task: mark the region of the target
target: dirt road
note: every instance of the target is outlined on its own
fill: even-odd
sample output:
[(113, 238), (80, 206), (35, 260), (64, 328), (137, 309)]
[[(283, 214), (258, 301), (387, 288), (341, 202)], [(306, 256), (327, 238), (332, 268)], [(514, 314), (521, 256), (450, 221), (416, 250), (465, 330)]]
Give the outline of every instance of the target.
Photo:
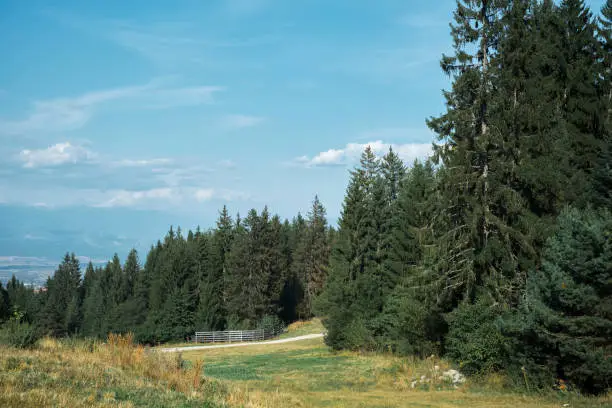
[(250, 342), (204, 346), (186, 346), (182, 347), (166, 348), (160, 349), (161, 352), (171, 352), (188, 351), (220, 348), (239, 347), (254, 346), (259, 345), (278, 344), (298, 341), (324, 337), (324, 333), (318, 333), (316, 334), (311, 334), (289, 338), (281, 339), (259, 342)]

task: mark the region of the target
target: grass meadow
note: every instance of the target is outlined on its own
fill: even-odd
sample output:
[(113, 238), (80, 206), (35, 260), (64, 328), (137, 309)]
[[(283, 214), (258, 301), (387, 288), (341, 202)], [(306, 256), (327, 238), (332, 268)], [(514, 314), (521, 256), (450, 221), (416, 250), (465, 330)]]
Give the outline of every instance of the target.
[[(321, 338), (273, 345), (254, 345), (247, 347), (194, 350), (178, 353), (164, 353), (133, 344), (131, 336), (111, 336), (104, 342), (97, 341), (41, 339), (33, 349), (22, 349), (0, 346), (0, 407), (36, 408), (41, 407), (263, 407), (437, 407), (445, 408), (464, 407), (476, 408), (483, 407), (560, 407), (585, 408), (612, 407), (612, 397), (588, 398), (560, 391), (539, 395), (525, 395), (522, 390), (512, 389), (502, 376), (490, 376), (479, 381), (469, 381), (458, 387), (446, 382), (440, 374), (450, 366), (447, 362), (434, 358), (423, 360), (388, 355), (330, 351)], [(319, 321), (294, 323), (284, 337), (320, 332), (322, 328)]]

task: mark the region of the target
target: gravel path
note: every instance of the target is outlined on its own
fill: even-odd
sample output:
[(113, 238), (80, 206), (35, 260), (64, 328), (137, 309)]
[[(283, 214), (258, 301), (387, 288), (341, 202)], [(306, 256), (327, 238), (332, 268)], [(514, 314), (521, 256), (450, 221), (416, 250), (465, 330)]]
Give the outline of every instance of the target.
[(240, 347), (262, 345), (277, 344), (285, 343), (324, 337), (324, 333), (318, 333), (316, 334), (311, 334), (289, 338), (274, 340), (259, 342), (252, 342), (238, 343), (217, 345), (203, 346), (187, 346), (183, 347), (165, 348), (159, 350), (162, 352), (167, 352), (190, 351), (195, 350), (214, 349), (219, 348)]

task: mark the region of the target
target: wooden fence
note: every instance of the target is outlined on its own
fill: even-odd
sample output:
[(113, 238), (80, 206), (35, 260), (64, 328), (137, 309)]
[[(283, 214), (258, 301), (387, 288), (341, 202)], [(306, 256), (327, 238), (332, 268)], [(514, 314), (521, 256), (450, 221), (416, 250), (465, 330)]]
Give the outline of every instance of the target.
[(262, 341), (276, 336), (280, 334), (270, 330), (258, 329), (256, 330), (244, 330), (222, 331), (200, 332), (196, 332), (192, 342), (199, 343), (228, 343), (237, 342)]

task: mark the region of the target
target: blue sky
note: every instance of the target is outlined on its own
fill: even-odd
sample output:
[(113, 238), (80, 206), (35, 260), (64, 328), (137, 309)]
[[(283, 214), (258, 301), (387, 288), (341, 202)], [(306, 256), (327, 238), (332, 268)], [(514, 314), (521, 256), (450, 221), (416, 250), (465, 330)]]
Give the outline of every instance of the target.
[[(0, 125), (0, 274), (16, 265), (47, 272), (67, 249), (87, 258), (106, 260), (116, 251), (123, 257), (132, 246), (143, 252), (172, 225), (211, 227), (223, 203), (234, 213), (268, 205), (272, 211), (289, 218), (299, 211), (306, 212), (315, 193), (322, 199), (332, 223), (337, 219), (351, 166), (367, 143), (382, 153), (392, 144), (407, 162), (428, 155), (432, 138), (424, 119), (444, 110), (441, 90), (450, 84), (439, 68), (439, 55), (450, 51), (451, 41), (448, 27), (455, 1), (360, 0), (331, 2), (327, 0), (106, 1), (102, 2), (61, 1), (3, 0), (0, 6)], [(598, 11), (602, 0), (589, 2)]]

